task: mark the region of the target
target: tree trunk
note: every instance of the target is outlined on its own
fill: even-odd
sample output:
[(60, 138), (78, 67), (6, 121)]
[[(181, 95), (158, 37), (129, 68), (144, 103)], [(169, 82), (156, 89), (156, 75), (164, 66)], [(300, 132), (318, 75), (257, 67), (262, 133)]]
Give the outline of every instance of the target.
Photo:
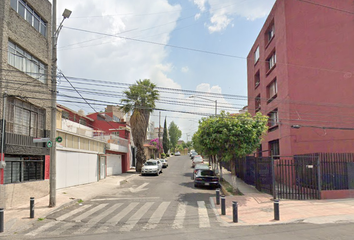
[(137, 159), (136, 168), (136, 172), (140, 173), (144, 162), (146, 161), (146, 158), (144, 153), (144, 149), (142, 145), (140, 143), (138, 147), (137, 145)]

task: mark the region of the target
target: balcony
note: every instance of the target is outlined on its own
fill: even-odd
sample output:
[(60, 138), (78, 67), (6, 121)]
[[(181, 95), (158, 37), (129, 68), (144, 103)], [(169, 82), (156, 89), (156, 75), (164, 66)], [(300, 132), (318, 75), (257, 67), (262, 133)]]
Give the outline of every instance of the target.
[(93, 137), (93, 132), (94, 130), (92, 128), (88, 127), (76, 122), (66, 119), (62, 119), (61, 131), (62, 130), (67, 131), (73, 133), (81, 135), (88, 137)]
[(129, 142), (127, 139), (121, 138), (117, 136), (110, 134), (112, 135), (105, 134), (101, 134), (103, 135), (96, 136), (93, 138), (106, 142), (106, 149), (109, 150), (119, 152), (128, 153), (129, 149)]

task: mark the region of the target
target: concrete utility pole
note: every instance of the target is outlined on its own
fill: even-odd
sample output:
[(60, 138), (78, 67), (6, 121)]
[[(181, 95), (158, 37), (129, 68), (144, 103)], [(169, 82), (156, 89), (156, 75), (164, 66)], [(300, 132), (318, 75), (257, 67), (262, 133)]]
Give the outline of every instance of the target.
[(50, 152), (50, 188), (49, 207), (56, 207), (56, 145), (55, 141), (56, 135), (56, 82), (56, 62), (57, 58), (56, 49), (56, 40), (57, 42), (56, 35), (56, 0), (53, 0), (52, 3), (52, 64), (51, 83), (52, 87), (51, 102), (51, 127), (50, 138), (53, 143)]
[(52, 63), (51, 82), (52, 86), (51, 101), (51, 124), (50, 139), (53, 143), (50, 152), (50, 180), (49, 207), (56, 207), (56, 99), (57, 95), (56, 80), (57, 75), (56, 73), (57, 69), (56, 64), (57, 66), (57, 41), (59, 33), (63, 25), (62, 24), (65, 19), (70, 17), (71, 11), (66, 8), (62, 14), (63, 18), (57, 30), (56, 25), (56, 0), (53, 0), (52, 5)]

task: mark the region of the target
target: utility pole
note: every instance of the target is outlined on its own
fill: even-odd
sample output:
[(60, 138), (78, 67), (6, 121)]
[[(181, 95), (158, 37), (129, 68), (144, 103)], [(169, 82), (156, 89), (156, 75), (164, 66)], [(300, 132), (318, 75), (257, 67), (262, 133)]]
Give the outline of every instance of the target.
[(49, 207), (56, 207), (56, 144), (55, 140), (56, 136), (56, 90), (57, 92), (56, 85), (56, 67), (57, 55), (56, 46), (57, 42), (56, 35), (56, 0), (53, 0), (52, 3), (52, 62), (51, 83), (52, 87), (51, 102), (51, 125), (50, 138), (53, 143), (50, 152), (50, 190), (49, 203)]

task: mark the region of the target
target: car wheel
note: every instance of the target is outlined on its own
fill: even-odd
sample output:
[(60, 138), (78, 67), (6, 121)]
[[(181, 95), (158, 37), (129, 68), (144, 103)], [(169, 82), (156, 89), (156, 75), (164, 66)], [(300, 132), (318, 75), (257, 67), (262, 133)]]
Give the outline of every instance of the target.
[(199, 185), (195, 184), (194, 183), (194, 187), (197, 187)]

